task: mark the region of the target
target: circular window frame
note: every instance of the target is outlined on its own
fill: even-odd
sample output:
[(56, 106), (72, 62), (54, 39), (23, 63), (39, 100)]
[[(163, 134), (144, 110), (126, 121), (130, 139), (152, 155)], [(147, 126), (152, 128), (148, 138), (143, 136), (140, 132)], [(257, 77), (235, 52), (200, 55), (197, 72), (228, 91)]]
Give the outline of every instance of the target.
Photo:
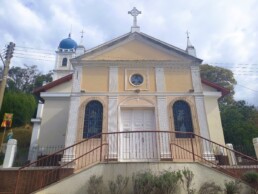
[[(138, 73), (134, 73), (130, 75), (129, 80), (130, 84), (136, 87), (137, 87), (141, 86), (144, 82), (144, 76), (142, 74)], [(136, 84), (132, 83), (132, 80), (131, 80), (134, 75), (140, 75), (142, 78), (142, 83), (138, 84), (140, 85), (134, 85)]]

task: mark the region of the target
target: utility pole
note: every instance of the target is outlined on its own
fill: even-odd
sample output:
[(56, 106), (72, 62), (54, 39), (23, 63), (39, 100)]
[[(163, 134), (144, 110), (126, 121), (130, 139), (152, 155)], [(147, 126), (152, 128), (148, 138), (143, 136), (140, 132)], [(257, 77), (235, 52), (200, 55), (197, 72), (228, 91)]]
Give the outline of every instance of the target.
[(13, 42), (10, 42), (8, 46), (7, 47), (5, 58), (3, 74), (0, 90), (0, 109), (1, 111), (3, 99), (6, 85), (8, 73), (11, 60), (12, 56), (13, 58), (13, 53), (15, 45)]

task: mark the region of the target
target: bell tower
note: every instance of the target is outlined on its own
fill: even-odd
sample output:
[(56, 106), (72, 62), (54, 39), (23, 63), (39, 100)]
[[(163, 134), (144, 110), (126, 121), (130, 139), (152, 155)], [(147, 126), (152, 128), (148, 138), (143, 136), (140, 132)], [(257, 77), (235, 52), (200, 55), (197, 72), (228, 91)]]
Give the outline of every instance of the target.
[(70, 35), (69, 33), (68, 38), (63, 39), (59, 44), (58, 48), (56, 52), (56, 58), (55, 67), (53, 71), (54, 72), (53, 79), (54, 80), (56, 80), (69, 74), (73, 72), (73, 69), (71, 64), (69, 60), (72, 58), (74, 58), (76, 55), (77, 44), (71, 37), (71, 33)]

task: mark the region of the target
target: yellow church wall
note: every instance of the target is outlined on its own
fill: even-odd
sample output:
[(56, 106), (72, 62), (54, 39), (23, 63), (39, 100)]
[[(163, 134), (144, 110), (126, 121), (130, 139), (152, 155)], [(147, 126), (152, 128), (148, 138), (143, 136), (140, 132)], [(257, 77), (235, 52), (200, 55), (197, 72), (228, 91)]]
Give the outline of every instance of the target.
[(109, 79), (108, 80), (109, 71), (107, 67), (84, 67), (82, 71), (82, 78), (81, 85), (81, 89), (90, 92), (106, 92), (108, 91), (108, 87)]
[(166, 68), (164, 69), (165, 79), (166, 91), (179, 92), (187, 92), (191, 89), (193, 89), (192, 82), (191, 73), (189, 68), (189, 70), (175, 71), (172, 69)]
[(134, 40), (114, 48), (110, 50), (93, 57), (85, 58), (83, 60), (91, 59), (92, 60), (176, 60), (180, 57), (173, 56), (170, 54), (168, 54), (160, 49), (161, 48), (156, 48), (153, 46), (149, 44), (149, 45), (140, 41)]
[(72, 88), (72, 80), (69, 81), (64, 83), (63, 83), (52, 88), (46, 91), (49, 92), (71, 92)]
[(38, 144), (41, 145), (55, 146), (60, 145), (64, 145), (65, 141), (65, 137), (67, 126), (70, 102), (68, 98), (59, 98), (57, 99), (49, 99), (45, 100), (44, 108), (43, 113), (41, 124), (41, 127)]
[(224, 145), (225, 145), (225, 141), (224, 138), (222, 125), (221, 120), (220, 113), (217, 100), (217, 97), (205, 97), (205, 107), (206, 111), (209, 130), (211, 140), (219, 144)]

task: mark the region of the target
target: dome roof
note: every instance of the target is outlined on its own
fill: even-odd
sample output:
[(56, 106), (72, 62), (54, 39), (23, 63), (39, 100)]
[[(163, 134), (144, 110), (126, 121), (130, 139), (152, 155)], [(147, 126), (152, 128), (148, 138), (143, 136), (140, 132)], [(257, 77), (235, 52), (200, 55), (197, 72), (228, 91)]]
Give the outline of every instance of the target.
[(77, 43), (72, 39), (71, 40), (71, 35), (69, 34), (68, 38), (64, 39), (59, 43), (59, 47), (57, 48), (62, 49), (73, 49), (77, 47)]

